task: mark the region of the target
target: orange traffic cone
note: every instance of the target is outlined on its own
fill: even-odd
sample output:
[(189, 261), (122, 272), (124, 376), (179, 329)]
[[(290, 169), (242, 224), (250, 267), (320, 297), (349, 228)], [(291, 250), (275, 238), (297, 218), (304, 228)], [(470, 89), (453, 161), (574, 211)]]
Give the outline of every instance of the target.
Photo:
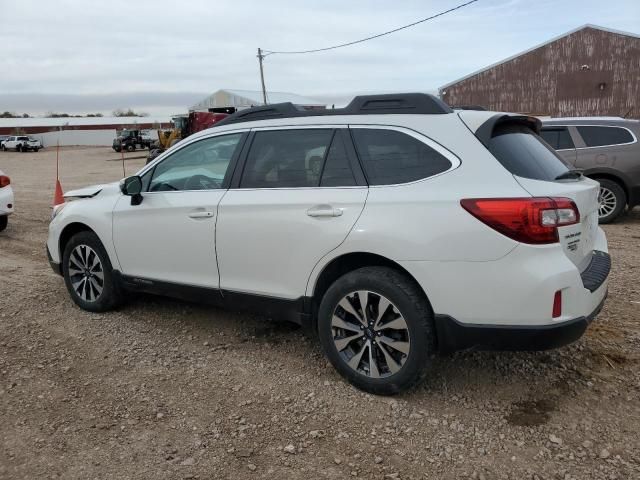
[(56, 179), (55, 191), (54, 196), (53, 205), (54, 207), (61, 204), (65, 202), (64, 197), (63, 191), (59, 179)]

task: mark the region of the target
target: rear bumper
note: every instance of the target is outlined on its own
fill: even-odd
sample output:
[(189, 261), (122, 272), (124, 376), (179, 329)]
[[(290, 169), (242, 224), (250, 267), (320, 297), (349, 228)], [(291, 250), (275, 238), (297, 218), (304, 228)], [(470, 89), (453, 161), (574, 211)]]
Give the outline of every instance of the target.
[(464, 324), (446, 315), (436, 315), (435, 320), (438, 342), (438, 347), (441, 352), (450, 352), (469, 349), (482, 350), (517, 351), (536, 351), (557, 348), (573, 342), (580, 338), (584, 333), (589, 325), (600, 312), (606, 299), (606, 295), (595, 310), (585, 317), (581, 317), (555, 324), (533, 326)]

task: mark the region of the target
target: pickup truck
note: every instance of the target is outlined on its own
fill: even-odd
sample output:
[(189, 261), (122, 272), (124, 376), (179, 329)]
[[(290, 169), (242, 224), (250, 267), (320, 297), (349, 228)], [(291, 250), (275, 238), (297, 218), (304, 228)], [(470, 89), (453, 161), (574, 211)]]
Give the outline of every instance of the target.
[(40, 141), (26, 136), (11, 136), (2, 142), (2, 151), (12, 150), (26, 152), (30, 150), (36, 152), (43, 147)]
[(149, 136), (148, 132), (136, 130), (124, 130), (113, 140), (112, 147), (117, 153), (123, 150), (131, 152), (136, 150), (137, 148), (144, 149), (149, 149), (151, 144), (153, 143), (153, 139)]

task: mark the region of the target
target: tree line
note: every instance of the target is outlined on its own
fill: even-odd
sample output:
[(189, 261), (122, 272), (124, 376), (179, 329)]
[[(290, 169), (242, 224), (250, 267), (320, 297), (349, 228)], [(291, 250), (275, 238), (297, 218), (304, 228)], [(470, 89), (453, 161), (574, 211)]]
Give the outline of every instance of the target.
[[(98, 117), (103, 117), (103, 113), (74, 114), (52, 112), (48, 112), (43, 116), (46, 118), (75, 118)], [(150, 114), (143, 112), (136, 112), (130, 108), (128, 109), (117, 109), (112, 112), (112, 116), (117, 117), (146, 117)], [(32, 118), (29, 114), (25, 113), (21, 114), (17, 114), (9, 111), (0, 112), (0, 118)]]

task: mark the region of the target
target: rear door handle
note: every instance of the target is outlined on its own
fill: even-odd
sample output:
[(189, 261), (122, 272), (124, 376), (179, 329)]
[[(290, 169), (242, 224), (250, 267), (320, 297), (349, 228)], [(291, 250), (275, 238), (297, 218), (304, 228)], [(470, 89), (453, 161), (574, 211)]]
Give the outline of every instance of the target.
[(196, 211), (195, 212), (191, 212), (188, 216), (195, 219), (200, 218), (210, 218), (214, 216), (214, 213), (211, 211)]
[(334, 208), (330, 205), (318, 205), (307, 210), (307, 215), (311, 217), (337, 217), (343, 215), (343, 210), (338, 208)]

